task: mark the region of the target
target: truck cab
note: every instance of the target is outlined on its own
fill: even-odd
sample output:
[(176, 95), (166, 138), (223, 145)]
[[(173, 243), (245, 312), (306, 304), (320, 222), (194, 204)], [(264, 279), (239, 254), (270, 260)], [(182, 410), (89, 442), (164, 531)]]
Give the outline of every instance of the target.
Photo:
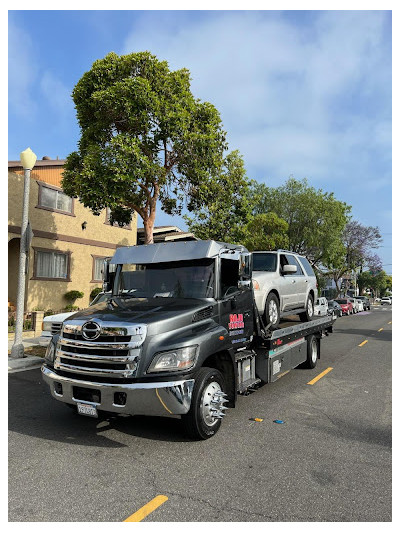
[[(251, 285), (251, 255), (244, 247), (211, 241), (188, 241), (119, 248), (110, 262), (105, 264), (105, 280), (104, 289), (113, 291), (110, 299), (73, 315), (64, 322), (60, 335), (54, 337), (47, 350), (46, 361), (42, 369), (44, 379), (49, 383), (53, 398), (76, 406), (81, 413), (96, 416), (98, 410), (128, 414), (183, 415), (190, 419), (189, 426), (197, 426), (190, 432), (210, 436), (219, 426), (227, 403), (234, 405), (236, 399), (237, 366), (235, 362), (235, 354), (246, 349), (251, 343), (254, 333), (254, 303)], [(198, 415), (189, 414), (193, 395), (200, 394), (194, 384), (200, 373), (203, 382), (211, 403), (201, 409), (207, 412), (206, 423), (197, 421)]]

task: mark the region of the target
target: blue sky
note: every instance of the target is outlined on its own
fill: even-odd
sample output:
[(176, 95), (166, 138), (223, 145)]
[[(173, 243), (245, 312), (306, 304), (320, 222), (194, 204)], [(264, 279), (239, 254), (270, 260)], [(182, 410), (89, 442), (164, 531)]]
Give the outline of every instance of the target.
[[(112, 51), (121, 54), (147, 50), (168, 61), (171, 69), (186, 67), (191, 71), (193, 95), (215, 105), (221, 114), (230, 149), (237, 149), (243, 154), (248, 176), (270, 186), (279, 186), (291, 175), (298, 179), (306, 177), (311, 185), (329, 192), (352, 206), (353, 218), (365, 225), (379, 226), (384, 238), (379, 252), (387, 272), (391, 272), (392, 204), (391, 129), (392, 99), (391, 15), (390, 11), (9, 11), (9, 160), (19, 159), (19, 152), (30, 146), (40, 158), (44, 156), (64, 158), (76, 148), (79, 132), (70, 95), (75, 84), (92, 63)], [(183, 219), (169, 217), (158, 211), (156, 225), (174, 223), (185, 229)]]

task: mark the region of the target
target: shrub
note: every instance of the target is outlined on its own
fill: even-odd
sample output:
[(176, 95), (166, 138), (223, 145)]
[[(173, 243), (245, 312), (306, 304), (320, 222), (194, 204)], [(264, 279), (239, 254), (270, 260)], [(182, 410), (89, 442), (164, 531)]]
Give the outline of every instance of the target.
[(76, 299), (79, 299), (83, 297), (84, 295), (84, 293), (80, 291), (76, 290), (72, 290), (64, 294), (64, 298), (68, 301), (69, 301), (71, 305), (75, 302)]
[(100, 287), (95, 287), (90, 293), (90, 301), (92, 301), (101, 291), (102, 293), (102, 288)]
[(79, 310), (79, 307), (71, 304), (67, 305), (64, 309), (64, 311), (74, 311)]

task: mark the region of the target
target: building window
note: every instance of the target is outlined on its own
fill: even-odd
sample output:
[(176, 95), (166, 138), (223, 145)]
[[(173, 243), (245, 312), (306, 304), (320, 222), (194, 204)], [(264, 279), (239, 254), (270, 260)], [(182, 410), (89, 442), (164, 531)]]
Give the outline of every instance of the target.
[[(110, 220), (111, 212), (110, 208), (107, 207), (106, 210), (106, 215), (105, 224), (110, 225), (111, 225)], [(120, 225), (116, 222), (114, 222), (113, 226), (115, 227), (119, 227), (119, 228), (131, 230), (131, 223), (127, 224), (122, 225), (124, 226), (118, 226)]]
[(42, 249), (37, 249), (36, 247), (35, 251), (34, 272), (33, 279), (41, 279), (70, 281), (69, 276), (70, 256), (70, 252), (65, 252), (53, 251)]
[(93, 259), (92, 280), (90, 281), (95, 282), (101, 282), (103, 281), (103, 277), (102, 273), (103, 269), (103, 264), (105, 259), (110, 259), (110, 257), (102, 256), (98, 256), (92, 255)]
[(66, 214), (73, 215), (73, 199), (65, 194), (60, 189), (39, 183), (39, 194), (38, 205), (37, 207)]

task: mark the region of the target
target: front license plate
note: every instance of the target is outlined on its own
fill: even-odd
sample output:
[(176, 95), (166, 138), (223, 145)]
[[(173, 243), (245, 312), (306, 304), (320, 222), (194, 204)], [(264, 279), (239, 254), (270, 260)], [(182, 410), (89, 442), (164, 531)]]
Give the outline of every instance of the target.
[(91, 405), (87, 404), (77, 403), (77, 407), (78, 413), (87, 416), (96, 417), (97, 419), (98, 415), (96, 406)]

